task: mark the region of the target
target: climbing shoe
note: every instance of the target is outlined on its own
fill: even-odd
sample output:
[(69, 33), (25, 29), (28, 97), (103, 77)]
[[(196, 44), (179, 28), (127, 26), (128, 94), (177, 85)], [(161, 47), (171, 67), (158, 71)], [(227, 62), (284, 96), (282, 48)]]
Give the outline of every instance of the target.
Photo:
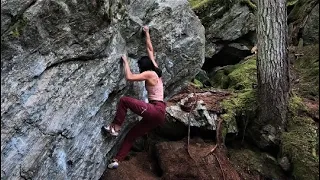
[(104, 126), (103, 125), (102, 130), (108, 133), (113, 136), (118, 136), (119, 132), (115, 130), (114, 126), (107, 125), (109, 126)]
[(119, 165), (119, 164), (116, 160), (112, 160), (111, 162), (107, 167), (110, 169), (117, 169)]

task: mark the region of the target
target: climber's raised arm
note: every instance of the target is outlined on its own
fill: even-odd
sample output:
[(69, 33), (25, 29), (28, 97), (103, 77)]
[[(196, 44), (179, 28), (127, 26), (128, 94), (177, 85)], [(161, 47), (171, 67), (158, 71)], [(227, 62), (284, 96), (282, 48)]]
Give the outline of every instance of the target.
[(155, 61), (154, 54), (154, 52), (150, 36), (149, 32), (149, 28), (148, 26), (144, 26), (143, 29), (145, 33), (146, 37), (146, 49), (149, 57), (152, 61), (156, 68), (157, 67), (158, 69), (158, 65)]
[(129, 66), (129, 63), (128, 63), (126, 55), (123, 55), (121, 58), (123, 63), (125, 72), (125, 76), (128, 81), (142, 81), (147, 80), (151, 78), (153, 78), (154, 74), (152, 72), (148, 71), (147, 71), (137, 74), (132, 73)]

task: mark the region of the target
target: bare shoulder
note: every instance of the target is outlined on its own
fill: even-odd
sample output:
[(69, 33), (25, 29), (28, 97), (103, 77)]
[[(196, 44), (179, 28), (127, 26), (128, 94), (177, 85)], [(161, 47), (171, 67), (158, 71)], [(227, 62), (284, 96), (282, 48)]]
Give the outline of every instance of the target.
[(154, 78), (158, 77), (157, 73), (154, 71), (145, 71), (145, 72), (150, 78)]

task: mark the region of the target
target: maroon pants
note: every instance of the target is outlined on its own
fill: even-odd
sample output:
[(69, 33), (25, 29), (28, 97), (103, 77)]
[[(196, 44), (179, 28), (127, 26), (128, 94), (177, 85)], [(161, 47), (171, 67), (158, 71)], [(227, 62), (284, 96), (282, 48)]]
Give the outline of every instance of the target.
[(116, 115), (113, 123), (121, 126), (124, 122), (127, 111), (129, 109), (136, 114), (143, 117), (141, 121), (130, 130), (126, 136), (121, 147), (116, 156), (115, 159), (122, 161), (126, 156), (129, 152), (135, 140), (139, 137), (144, 135), (151, 130), (158, 126), (163, 124), (165, 121), (165, 112), (166, 104), (161, 101), (151, 101), (148, 103), (129, 97), (123, 97), (120, 98), (117, 109)]

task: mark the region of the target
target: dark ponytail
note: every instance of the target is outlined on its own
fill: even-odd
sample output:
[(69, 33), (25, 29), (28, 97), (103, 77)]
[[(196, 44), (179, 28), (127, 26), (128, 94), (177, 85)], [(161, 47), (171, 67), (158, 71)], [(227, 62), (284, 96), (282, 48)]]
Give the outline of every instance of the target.
[(145, 71), (155, 71), (159, 78), (160, 77), (162, 76), (162, 72), (159, 68), (155, 67), (151, 59), (148, 56), (145, 56), (141, 57), (138, 61), (138, 65), (140, 70), (140, 74), (141, 73)]
[(156, 69), (154, 71), (156, 72), (159, 78), (162, 77), (162, 70), (156, 67), (153, 67)]

